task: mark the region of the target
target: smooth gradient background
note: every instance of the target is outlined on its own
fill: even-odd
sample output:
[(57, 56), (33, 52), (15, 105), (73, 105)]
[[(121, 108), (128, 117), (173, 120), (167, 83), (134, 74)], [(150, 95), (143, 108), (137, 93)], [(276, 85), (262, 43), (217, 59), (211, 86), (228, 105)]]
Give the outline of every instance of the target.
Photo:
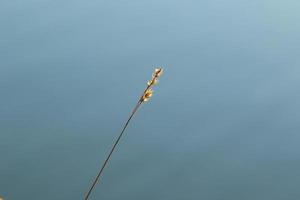
[(120, 200), (300, 200), (300, 192), (300, 4), (300, 0), (184, 0), (117, 0), (113, 1), (47, 0), (5, 0), (0, 2), (0, 194), (7, 200), (67, 200), (82, 199), (147, 81), (156, 66), (164, 66), (165, 72), (151, 101), (142, 107), (134, 118), (105, 171), (103, 178), (94, 191), (91, 199)]

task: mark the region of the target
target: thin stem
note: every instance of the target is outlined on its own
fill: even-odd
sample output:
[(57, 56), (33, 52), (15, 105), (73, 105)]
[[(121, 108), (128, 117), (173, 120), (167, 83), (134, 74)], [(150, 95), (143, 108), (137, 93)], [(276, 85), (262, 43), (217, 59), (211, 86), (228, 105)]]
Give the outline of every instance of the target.
[(116, 147), (120, 140), (128, 125), (134, 115), (142, 103), (142, 102), (140, 99), (137, 104), (133, 110), (127, 121), (124, 126), (121, 132), (111, 149), (110, 152), (107, 157), (101, 168), (89, 190), (84, 199), (87, 200), (88, 200), (90, 195), (92, 191), (99, 179), (102, 173), (110, 158)]
[(84, 200), (88, 200), (91, 193), (99, 179), (105, 167), (109, 161), (111, 156), (119, 142), (128, 125), (140, 106), (143, 102), (148, 101), (151, 96), (152, 96), (152, 92), (151, 87), (157, 82), (157, 78), (161, 75), (163, 70), (161, 69), (155, 69), (155, 71), (152, 77), (151, 81), (148, 82), (147, 86), (136, 105), (131, 113), (122, 130), (114, 144), (111, 149), (105, 161), (100, 169), (89, 190), (84, 199)]

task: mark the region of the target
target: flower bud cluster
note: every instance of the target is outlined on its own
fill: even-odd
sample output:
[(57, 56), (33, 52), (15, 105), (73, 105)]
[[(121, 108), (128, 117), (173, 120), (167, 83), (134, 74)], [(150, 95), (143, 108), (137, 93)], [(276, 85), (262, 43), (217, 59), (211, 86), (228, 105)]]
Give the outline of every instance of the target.
[(157, 68), (152, 75), (152, 79), (148, 81), (147, 86), (148, 84), (148, 86), (143, 95), (141, 99), (142, 102), (147, 102), (152, 97), (153, 93), (152, 87), (156, 84), (158, 83), (158, 78), (162, 75), (163, 71), (163, 69), (161, 68)]

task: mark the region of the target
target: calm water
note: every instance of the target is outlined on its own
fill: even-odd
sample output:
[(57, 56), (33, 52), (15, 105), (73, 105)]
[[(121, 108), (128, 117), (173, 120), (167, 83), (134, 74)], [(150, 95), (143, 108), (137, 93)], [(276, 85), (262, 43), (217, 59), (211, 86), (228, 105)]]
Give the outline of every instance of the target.
[(0, 194), (8, 200), (66, 200), (82, 199), (134, 104), (143, 89), (155, 66), (160, 65), (165, 68), (165, 73), (156, 89), (152, 100), (139, 110), (107, 168), (91, 199), (122, 200), (294, 200), (300, 200), (300, 27), (300, 0), (273, 1), (269, 0), (227, 0), (186, 1), (172, 0), (95, 1), (5, 0), (0, 3)]

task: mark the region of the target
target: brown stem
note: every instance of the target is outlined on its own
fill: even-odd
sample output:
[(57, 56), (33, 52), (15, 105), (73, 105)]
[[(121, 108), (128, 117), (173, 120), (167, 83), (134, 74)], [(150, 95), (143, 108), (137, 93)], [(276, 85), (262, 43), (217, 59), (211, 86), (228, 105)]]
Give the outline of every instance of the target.
[[(140, 98), (130, 115), (123, 128), (117, 139), (111, 149), (105, 161), (100, 169), (100, 170), (94, 180), (89, 190), (85, 196), (84, 200), (88, 200), (91, 193), (99, 179), (105, 167), (109, 161), (111, 157), (111, 156), (119, 142), (128, 125), (142, 103), (146, 100), (144, 96), (148, 90), (149, 89), (154, 85), (152, 84), (148, 84), (146, 88)], [(154, 79), (158, 78), (158, 72), (155, 72), (154, 76), (153, 76), (151, 81), (153, 82)], [(160, 71), (161, 73), (161, 70)]]
[(108, 155), (99, 172), (93, 182), (89, 190), (84, 199), (87, 200), (88, 200), (90, 195), (92, 191), (99, 179), (102, 173), (110, 158), (116, 147), (120, 140), (128, 125), (134, 115), (142, 103), (142, 102), (143, 101), (139, 100), (125, 124), (121, 132), (111, 149), (109, 154)]

